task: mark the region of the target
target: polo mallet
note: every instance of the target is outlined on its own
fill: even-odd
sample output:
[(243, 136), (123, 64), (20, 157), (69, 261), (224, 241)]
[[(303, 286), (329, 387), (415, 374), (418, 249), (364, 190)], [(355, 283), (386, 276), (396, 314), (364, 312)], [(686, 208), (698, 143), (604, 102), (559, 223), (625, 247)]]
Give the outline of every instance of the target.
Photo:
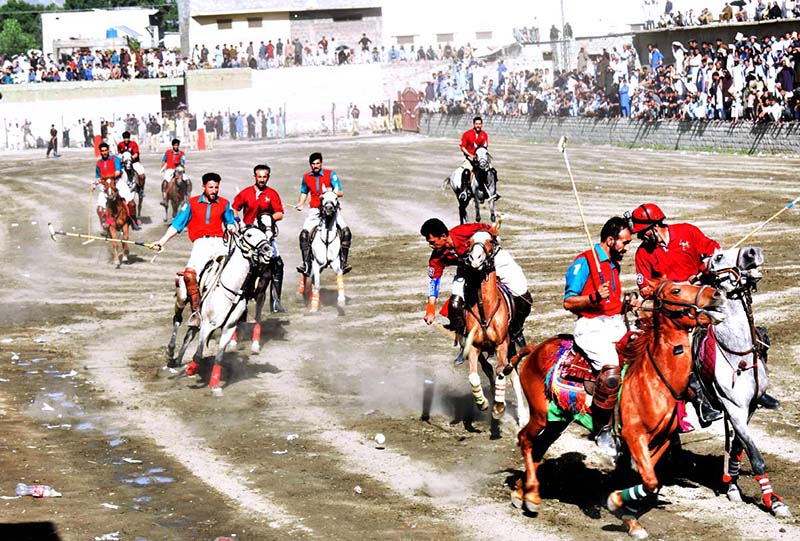
[[(571, 183), (574, 196), (576, 200), (580, 216), (593, 258), (600, 281), (601, 285), (605, 283), (599, 260), (584, 216), (575, 181), (574, 180), (566, 150), (567, 138), (566, 136), (562, 136), (559, 140), (558, 147), (563, 156)], [(606, 303), (610, 301), (610, 299), (606, 299)]]
[(106, 242), (113, 242), (138, 245), (149, 249), (153, 249), (153, 244), (136, 241), (116, 239), (107, 237), (102, 237), (98, 236), (67, 232), (55, 229), (51, 223), (48, 223), (49, 234), (53, 241), (55, 241), (57, 235), (85, 239), (98, 240)]
[(786, 205), (780, 210), (759, 225), (752, 231), (745, 236), (732, 246), (732, 248), (736, 248), (743, 244), (744, 242), (766, 226), (770, 222), (787, 210), (791, 209), (799, 200), (800, 202), (800, 197), (793, 200)]

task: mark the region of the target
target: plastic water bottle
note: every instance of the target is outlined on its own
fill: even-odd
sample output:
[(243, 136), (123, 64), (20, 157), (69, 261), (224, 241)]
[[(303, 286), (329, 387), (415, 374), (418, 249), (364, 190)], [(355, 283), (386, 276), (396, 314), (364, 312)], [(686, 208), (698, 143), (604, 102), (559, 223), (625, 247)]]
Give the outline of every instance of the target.
[(29, 495), (36, 498), (49, 497), (60, 497), (63, 495), (51, 487), (46, 485), (28, 485), (20, 482), (16, 487), (16, 496), (25, 496)]

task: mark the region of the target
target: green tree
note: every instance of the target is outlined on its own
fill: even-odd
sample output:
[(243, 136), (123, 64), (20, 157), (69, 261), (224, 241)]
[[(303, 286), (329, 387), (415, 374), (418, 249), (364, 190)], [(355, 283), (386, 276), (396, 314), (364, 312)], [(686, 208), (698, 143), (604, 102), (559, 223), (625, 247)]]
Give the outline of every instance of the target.
[(12, 55), (21, 53), (29, 49), (39, 46), (30, 35), (25, 33), (17, 20), (12, 18), (7, 18), (3, 24), (3, 29), (0, 33), (0, 54), (8, 54)]
[(10, 19), (14, 19), (18, 22), (20, 31), (28, 37), (32, 39), (34, 43), (33, 47), (40, 48), (42, 37), (40, 12), (59, 9), (54, 3), (47, 6), (27, 3), (19, 0), (9, 0), (0, 7), (0, 26), (4, 26), (5, 22)]

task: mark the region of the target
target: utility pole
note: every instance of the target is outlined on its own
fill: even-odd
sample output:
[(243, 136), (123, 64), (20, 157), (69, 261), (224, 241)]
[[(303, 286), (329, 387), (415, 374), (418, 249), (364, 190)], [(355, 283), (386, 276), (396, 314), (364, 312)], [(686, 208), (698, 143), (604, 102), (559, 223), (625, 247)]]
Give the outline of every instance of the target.
[(182, 56), (188, 56), (191, 54), (189, 37), (190, 15), (190, 0), (176, 0), (178, 13), (181, 53)]
[(566, 38), (564, 34), (565, 21), (565, 17), (564, 0), (560, 0), (561, 28), (561, 40), (562, 38), (561, 51), (560, 68), (562, 71), (567, 69), (569, 65), (569, 62), (567, 58), (567, 45)]

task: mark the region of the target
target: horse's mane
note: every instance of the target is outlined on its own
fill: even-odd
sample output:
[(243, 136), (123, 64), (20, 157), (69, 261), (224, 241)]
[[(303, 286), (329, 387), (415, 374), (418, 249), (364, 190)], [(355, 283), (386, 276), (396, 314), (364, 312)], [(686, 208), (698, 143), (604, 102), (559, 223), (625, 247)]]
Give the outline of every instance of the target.
[(619, 346), (618, 351), (621, 354), (625, 364), (629, 364), (635, 362), (646, 354), (647, 347), (652, 344), (654, 337), (654, 327), (653, 318), (643, 318), (637, 321), (639, 332), (629, 339), (626, 343)]

